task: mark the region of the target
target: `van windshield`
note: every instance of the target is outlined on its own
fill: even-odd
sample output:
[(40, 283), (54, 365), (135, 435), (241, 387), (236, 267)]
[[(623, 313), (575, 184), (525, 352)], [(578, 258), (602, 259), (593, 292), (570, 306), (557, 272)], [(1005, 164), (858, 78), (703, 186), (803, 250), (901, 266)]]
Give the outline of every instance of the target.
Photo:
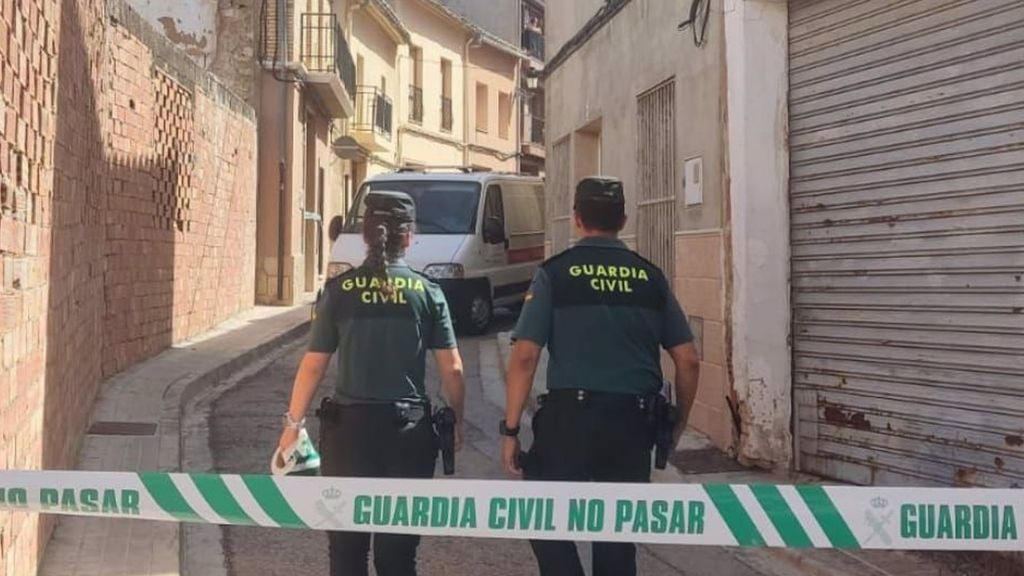
[(393, 191), (404, 192), (412, 197), (416, 205), (416, 234), (471, 234), (475, 232), (480, 187), (479, 183), (454, 181), (381, 181), (365, 183), (360, 189), (345, 229), (346, 233), (362, 233), (365, 206), (363, 200), (368, 191)]

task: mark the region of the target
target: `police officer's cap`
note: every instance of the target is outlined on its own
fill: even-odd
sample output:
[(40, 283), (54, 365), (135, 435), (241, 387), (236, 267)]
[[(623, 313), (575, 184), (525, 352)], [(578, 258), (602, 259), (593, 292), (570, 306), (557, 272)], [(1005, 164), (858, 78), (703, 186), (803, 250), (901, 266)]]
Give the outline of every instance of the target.
[(583, 178), (577, 185), (574, 201), (577, 208), (584, 204), (620, 205), (624, 207), (625, 201), (622, 182), (616, 178), (597, 176)]
[(382, 218), (398, 222), (407, 223), (415, 221), (415, 202), (409, 195), (402, 192), (388, 191), (372, 191), (365, 196), (366, 216)]

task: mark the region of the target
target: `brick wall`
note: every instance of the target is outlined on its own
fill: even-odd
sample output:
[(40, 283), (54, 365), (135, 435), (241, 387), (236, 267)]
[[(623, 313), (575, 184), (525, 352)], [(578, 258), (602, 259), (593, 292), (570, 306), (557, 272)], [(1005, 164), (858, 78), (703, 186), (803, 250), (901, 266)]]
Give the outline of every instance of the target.
[[(0, 468), (71, 468), (101, 380), (252, 305), (255, 273), (255, 127), (252, 109), (192, 63), (118, 0), (0, 0), (0, 365)], [(51, 522), (22, 514), (0, 514), (0, 575), (34, 575)]]

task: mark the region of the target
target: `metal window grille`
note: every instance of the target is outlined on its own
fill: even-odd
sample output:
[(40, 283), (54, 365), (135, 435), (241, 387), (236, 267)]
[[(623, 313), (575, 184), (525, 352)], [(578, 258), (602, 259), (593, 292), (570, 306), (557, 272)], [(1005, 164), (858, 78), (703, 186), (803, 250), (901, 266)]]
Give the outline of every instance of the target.
[(671, 283), (674, 277), (674, 238), (676, 197), (675, 146), (675, 126), (674, 113), (675, 107), (674, 80), (670, 80), (640, 95), (637, 104), (638, 139), (637, 172), (639, 177), (638, 200), (638, 244), (639, 252), (661, 268)]
[(552, 153), (548, 162), (548, 196), (550, 200), (549, 212), (552, 216), (551, 227), (552, 253), (556, 254), (568, 248), (571, 233), (570, 170), (570, 139), (566, 137), (552, 146)]

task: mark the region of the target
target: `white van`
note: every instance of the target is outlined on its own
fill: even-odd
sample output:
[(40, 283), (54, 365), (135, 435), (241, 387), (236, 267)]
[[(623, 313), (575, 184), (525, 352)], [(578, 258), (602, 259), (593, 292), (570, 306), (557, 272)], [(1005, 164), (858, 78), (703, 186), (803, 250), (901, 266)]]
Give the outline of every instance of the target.
[(483, 333), (491, 322), (495, 306), (515, 306), (522, 303), (536, 269), (544, 257), (545, 223), (544, 181), (538, 177), (501, 173), (472, 171), (467, 169), (441, 172), (403, 169), (397, 172), (373, 176), (362, 185), (332, 247), (327, 276), (333, 277), (361, 264), (365, 257), (365, 245), (362, 238), (363, 199), (368, 191), (398, 191), (408, 193), (416, 201), (417, 219), (413, 243), (406, 255), (406, 261), (414, 269), (437, 281), (445, 292), (460, 331), (472, 334)]

